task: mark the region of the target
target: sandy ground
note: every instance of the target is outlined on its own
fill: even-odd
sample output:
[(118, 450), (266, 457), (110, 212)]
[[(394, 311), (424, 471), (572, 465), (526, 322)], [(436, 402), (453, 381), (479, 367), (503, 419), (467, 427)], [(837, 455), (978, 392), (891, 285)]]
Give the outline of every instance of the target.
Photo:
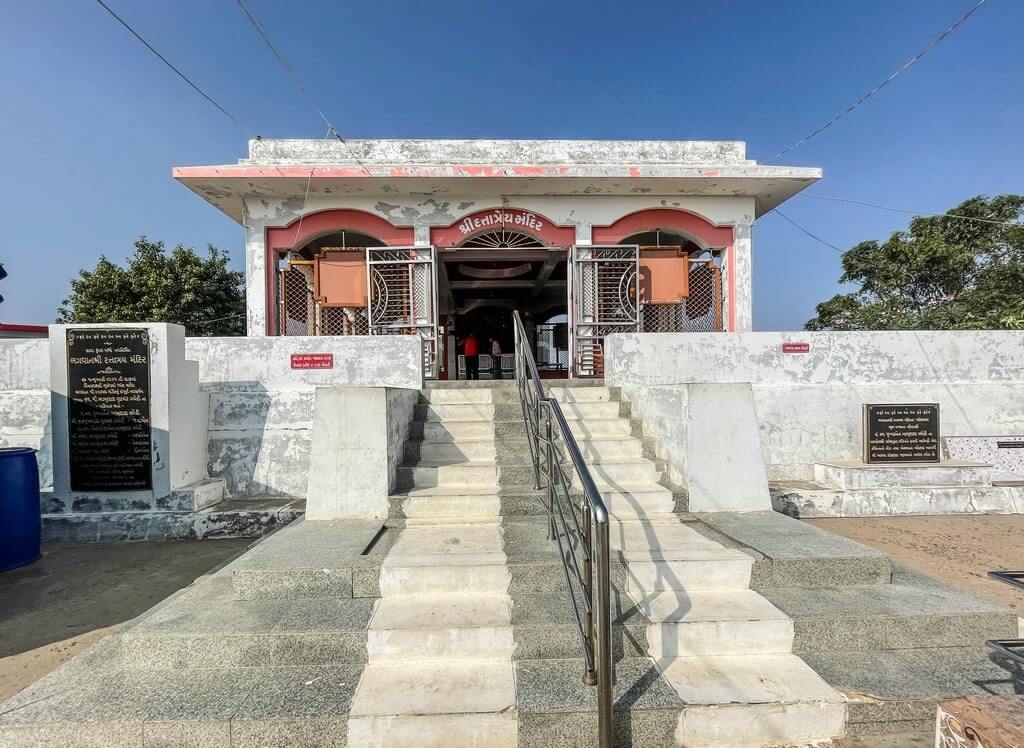
[(33, 565), (0, 574), (0, 702), (6, 699), (82, 651), (99, 638), (138, 615), (252, 543), (251, 538), (194, 542), (161, 542), (101, 544), (52, 544), (44, 547), (44, 557)]
[(1014, 609), (1019, 617), (1024, 617), (1024, 590), (990, 579), (986, 573), (991, 570), (1024, 570), (1024, 515), (941, 515), (925, 516), (868, 518), (812, 519), (808, 523), (879, 549), (898, 561), (949, 584), (1005, 604)]

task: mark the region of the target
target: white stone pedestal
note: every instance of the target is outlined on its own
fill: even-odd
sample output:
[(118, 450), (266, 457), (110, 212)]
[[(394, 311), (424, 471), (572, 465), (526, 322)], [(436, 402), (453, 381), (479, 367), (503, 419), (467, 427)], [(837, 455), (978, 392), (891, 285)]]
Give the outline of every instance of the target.
[[(223, 481), (208, 481), (206, 463), (209, 396), (198, 387), (198, 362), (185, 360), (184, 346), (185, 336), (183, 326), (160, 323), (112, 323), (101, 324), (52, 325), (49, 329), (53, 454), (53, 496), (47, 498), (49, 511), (102, 512), (132, 510), (195, 510), (197, 501), (205, 505), (219, 501), (223, 492)], [(151, 447), (152, 451), (152, 490), (72, 492), (70, 469), (68, 414), (69, 402), (68, 353), (68, 330), (90, 330), (145, 329), (149, 334)]]

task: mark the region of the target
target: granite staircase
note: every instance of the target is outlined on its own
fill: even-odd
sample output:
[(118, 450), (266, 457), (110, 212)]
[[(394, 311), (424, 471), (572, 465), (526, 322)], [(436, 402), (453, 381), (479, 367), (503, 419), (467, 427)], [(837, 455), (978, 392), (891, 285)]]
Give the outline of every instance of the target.
[[(558, 548), (548, 537), (543, 492), (535, 489), (518, 394), (512, 382), (436, 383), (423, 390), (386, 520), (297, 521), (263, 540), (0, 706), (0, 746), (158, 745), (285, 746), (497, 745), (591, 747), (597, 733), (595, 689), (584, 685), (580, 644)], [(1015, 635), (1017, 618), (1008, 610), (893, 565), (885, 555), (776, 513), (691, 515), (680, 492), (665, 482), (656, 447), (614, 391), (594, 382), (548, 388), (560, 401), (613, 514), (612, 592), (616, 745), (735, 746), (802, 745), (832, 737), (878, 746), (895, 734), (921, 741), (931, 728), (936, 700), (985, 691), (1024, 692), (1024, 680), (985, 655), (981, 642)]]

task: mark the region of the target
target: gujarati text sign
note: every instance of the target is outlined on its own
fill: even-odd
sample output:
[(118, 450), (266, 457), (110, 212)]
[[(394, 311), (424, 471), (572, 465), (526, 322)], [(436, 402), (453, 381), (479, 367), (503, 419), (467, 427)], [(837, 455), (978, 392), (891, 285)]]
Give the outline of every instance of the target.
[(904, 463), (939, 462), (939, 404), (865, 404), (863, 417), (864, 427), (864, 461), (868, 463)]
[(72, 491), (101, 491), (148, 490), (152, 488), (151, 413), (150, 406), (150, 357), (149, 332), (144, 329), (79, 329), (67, 329), (69, 464)]
[(333, 353), (311, 353), (309, 354), (291, 354), (290, 361), (291, 369), (332, 369), (334, 365)]

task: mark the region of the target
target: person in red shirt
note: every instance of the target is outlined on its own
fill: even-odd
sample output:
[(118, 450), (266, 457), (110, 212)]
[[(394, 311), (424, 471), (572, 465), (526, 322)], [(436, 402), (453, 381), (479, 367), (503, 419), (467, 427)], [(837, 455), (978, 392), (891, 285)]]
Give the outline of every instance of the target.
[(465, 361), (467, 379), (474, 380), (479, 380), (479, 341), (471, 331), (463, 341), (463, 353)]

